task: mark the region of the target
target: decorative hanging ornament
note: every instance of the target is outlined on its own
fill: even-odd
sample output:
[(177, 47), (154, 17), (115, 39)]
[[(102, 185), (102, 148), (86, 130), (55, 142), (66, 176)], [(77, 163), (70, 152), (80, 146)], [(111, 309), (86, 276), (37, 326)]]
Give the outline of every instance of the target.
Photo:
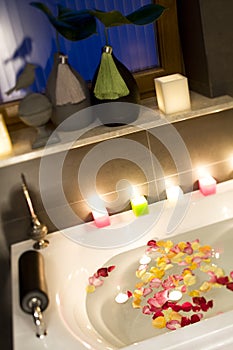
[(112, 47), (108, 46), (105, 46), (102, 53), (101, 60), (96, 81), (94, 89), (94, 93), (95, 97), (101, 100), (110, 99), (108, 100), (113, 100), (129, 95), (129, 90), (126, 84), (118, 70), (112, 56)]

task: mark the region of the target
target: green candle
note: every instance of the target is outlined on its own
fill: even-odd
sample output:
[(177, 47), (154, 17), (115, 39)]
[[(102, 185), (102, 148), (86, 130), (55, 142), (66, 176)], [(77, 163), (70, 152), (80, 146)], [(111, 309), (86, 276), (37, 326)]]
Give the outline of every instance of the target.
[(136, 216), (140, 216), (145, 215), (149, 213), (148, 203), (145, 197), (143, 196), (138, 195), (131, 199), (131, 205), (133, 212), (135, 215)]

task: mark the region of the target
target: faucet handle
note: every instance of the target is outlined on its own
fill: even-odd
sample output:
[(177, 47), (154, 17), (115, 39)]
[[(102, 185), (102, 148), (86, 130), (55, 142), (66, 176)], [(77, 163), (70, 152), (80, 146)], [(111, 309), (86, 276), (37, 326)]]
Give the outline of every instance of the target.
[(48, 241), (44, 239), (48, 232), (48, 230), (47, 226), (41, 223), (35, 213), (33, 206), (32, 201), (29, 194), (28, 188), (26, 182), (25, 175), (21, 174), (23, 192), (26, 200), (31, 217), (32, 227), (32, 229), (30, 233), (30, 237), (37, 242), (32, 246), (36, 249), (42, 249), (48, 246), (49, 242)]

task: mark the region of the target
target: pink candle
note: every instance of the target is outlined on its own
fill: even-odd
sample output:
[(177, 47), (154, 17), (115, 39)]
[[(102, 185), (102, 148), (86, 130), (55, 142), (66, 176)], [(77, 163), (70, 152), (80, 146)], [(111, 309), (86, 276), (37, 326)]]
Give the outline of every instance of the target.
[(204, 176), (206, 177), (201, 177), (199, 180), (199, 188), (202, 194), (206, 196), (208, 195), (215, 194), (216, 192), (216, 180), (211, 176)]
[(108, 213), (106, 209), (107, 208), (100, 208), (102, 209), (93, 210), (92, 213), (95, 224), (98, 228), (103, 228), (101, 227), (109, 226), (110, 224), (110, 218)]

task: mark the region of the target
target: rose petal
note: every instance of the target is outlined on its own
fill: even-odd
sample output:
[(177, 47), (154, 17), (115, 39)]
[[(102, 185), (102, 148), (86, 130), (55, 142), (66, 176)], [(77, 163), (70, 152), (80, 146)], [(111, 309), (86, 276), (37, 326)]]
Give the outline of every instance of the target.
[(166, 327), (170, 330), (176, 330), (176, 329), (181, 327), (181, 323), (177, 320), (172, 320), (166, 323)]
[(187, 317), (182, 317), (181, 322), (181, 327), (184, 327), (191, 324), (191, 322), (189, 318)]
[(143, 296), (145, 297), (150, 294), (153, 290), (152, 288), (144, 288), (143, 291)]
[(111, 266), (110, 266), (107, 268), (108, 272), (111, 272), (117, 267), (113, 265)]
[(232, 291), (233, 291), (233, 282), (229, 282), (229, 284), (228, 282), (226, 286), (227, 288), (228, 289)]
[(200, 318), (199, 314), (193, 314), (190, 319), (191, 323), (192, 324), (200, 321), (201, 318)]
[(128, 298), (132, 297), (133, 293), (132, 292), (128, 290), (127, 293)]
[(193, 306), (192, 305), (190, 302), (186, 302), (181, 305), (182, 309), (184, 312), (188, 312), (191, 311)]
[(156, 312), (155, 312), (153, 316), (153, 319), (156, 319), (158, 317), (162, 317), (160, 316), (164, 317), (164, 315), (160, 310)]
[(230, 274), (231, 279), (233, 279), (233, 271), (231, 271)]
[(94, 277), (96, 276), (91, 276), (90, 278), (89, 276), (88, 282), (89, 280), (89, 284), (94, 286), (97, 287), (101, 286), (104, 282), (103, 280), (99, 280), (101, 279)]
[(148, 305), (144, 305), (146, 306), (143, 306), (142, 310), (143, 314), (147, 314), (148, 315), (152, 314), (152, 312), (149, 306)]
[(156, 328), (165, 328), (166, 324), (166, 321), (164, 317), (162, 316), (160, 316), (158, 317), (154, 319), (153, 318), (152, 325)]
[(206, 304), (206, 299), (203, 297), (193, 297), (192, 299), (194, 304), (200, 305), (201, 307), (202, 304)]
[(97, 275), (98, 277), (102, 276), (103, 277), (107, 277), (108, 275), (108, 269), (105, 267), (101, 268), (97, 270)]
[(217, 278), (216, 282), (217, 280), (217, 284), (218, 283), (222, 285), (226, 285), (229, 281), (229, 280), (228, 276), (225, 276)]
[(150, 287), (153, 288), (159, 288), (161, 284), (162, 283), (160, 279), (156, 278), (155, 278), (151, 280), (149, 284)]

